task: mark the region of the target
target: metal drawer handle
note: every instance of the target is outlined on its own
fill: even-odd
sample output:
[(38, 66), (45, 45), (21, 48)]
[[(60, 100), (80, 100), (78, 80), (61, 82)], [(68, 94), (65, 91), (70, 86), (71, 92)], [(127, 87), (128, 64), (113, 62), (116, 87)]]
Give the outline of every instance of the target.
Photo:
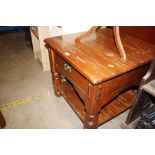
[(64, 68), (67, 72), (71, 72), (72, 68), (69, 64), (65, 62), (64, 64)]

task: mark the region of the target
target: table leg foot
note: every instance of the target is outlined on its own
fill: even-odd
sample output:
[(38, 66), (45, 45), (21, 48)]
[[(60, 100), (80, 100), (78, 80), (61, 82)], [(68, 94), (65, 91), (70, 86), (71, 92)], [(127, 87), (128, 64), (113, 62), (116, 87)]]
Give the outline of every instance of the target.
[(96, 129), (98, 126), (98, 115), (96, 114), (97, 115), (92, 115), (86, 114), (85, 120), (84, 123), (84, 129)]
[(58, 97), (61, 97), (61, 95), (60, 91), (55, 91), (55, 95)]

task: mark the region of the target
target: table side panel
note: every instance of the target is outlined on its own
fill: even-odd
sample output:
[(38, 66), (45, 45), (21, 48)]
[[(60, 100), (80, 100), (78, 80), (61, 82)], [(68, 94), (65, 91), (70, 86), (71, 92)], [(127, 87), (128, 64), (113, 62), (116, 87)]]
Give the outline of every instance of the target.
[(149, 64), (144, 66), (143, 66), (139, 68), (121, 75), (115, 78), (114, 78), (102, 83), (101, 85), (101, 89), (99, 101), (99, 104), (102, 106), (106, 104), (111, 100), (113, 99), (123, 91), (128, 89), (132, 86), (138, 86), (142, 78), (146, 73), (150, 65)]

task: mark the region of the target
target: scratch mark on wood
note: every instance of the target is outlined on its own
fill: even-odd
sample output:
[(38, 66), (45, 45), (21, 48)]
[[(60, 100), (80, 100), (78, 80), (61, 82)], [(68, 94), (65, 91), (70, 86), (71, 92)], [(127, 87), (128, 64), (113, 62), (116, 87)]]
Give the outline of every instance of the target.
[(107, 65), (112, 68), (115, 66), (111, 64)]
[(75, 58), (80, 61), (84, 63), (86, 63), (84, 60), (77, 56)]

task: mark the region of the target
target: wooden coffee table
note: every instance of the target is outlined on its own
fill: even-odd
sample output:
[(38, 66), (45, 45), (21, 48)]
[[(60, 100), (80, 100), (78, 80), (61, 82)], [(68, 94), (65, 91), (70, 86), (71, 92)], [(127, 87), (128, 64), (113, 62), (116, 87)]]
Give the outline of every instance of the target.
[(96, 128), (100, 125), (104, 123), (128, 109), (132, 104), (135, 94), (132, 89), (133, 86), (138, 86), (142, 78), (145, 74), (152, 60), (155, 53), (155, 45), (142, 41), (127, 35), (122, 35), (122, 41), (124, 48), (126, 52), (127, 58), (126, 62), (122, 62), (122, 60), (120, 57), (115, 44), (112, 31), (108, 29), (104, 30), (101, 29), (84, 39), (79, 43), (75, 43), (75, 39), (79, 34), (74, 34), (68, 35), (45, 39), (47, 49), (48, 47), (51, 63), (51, 69), (53, 77), (53, 83), (56, 96), (63, 96), (77, 114), (84, 124), (84, 128)]

